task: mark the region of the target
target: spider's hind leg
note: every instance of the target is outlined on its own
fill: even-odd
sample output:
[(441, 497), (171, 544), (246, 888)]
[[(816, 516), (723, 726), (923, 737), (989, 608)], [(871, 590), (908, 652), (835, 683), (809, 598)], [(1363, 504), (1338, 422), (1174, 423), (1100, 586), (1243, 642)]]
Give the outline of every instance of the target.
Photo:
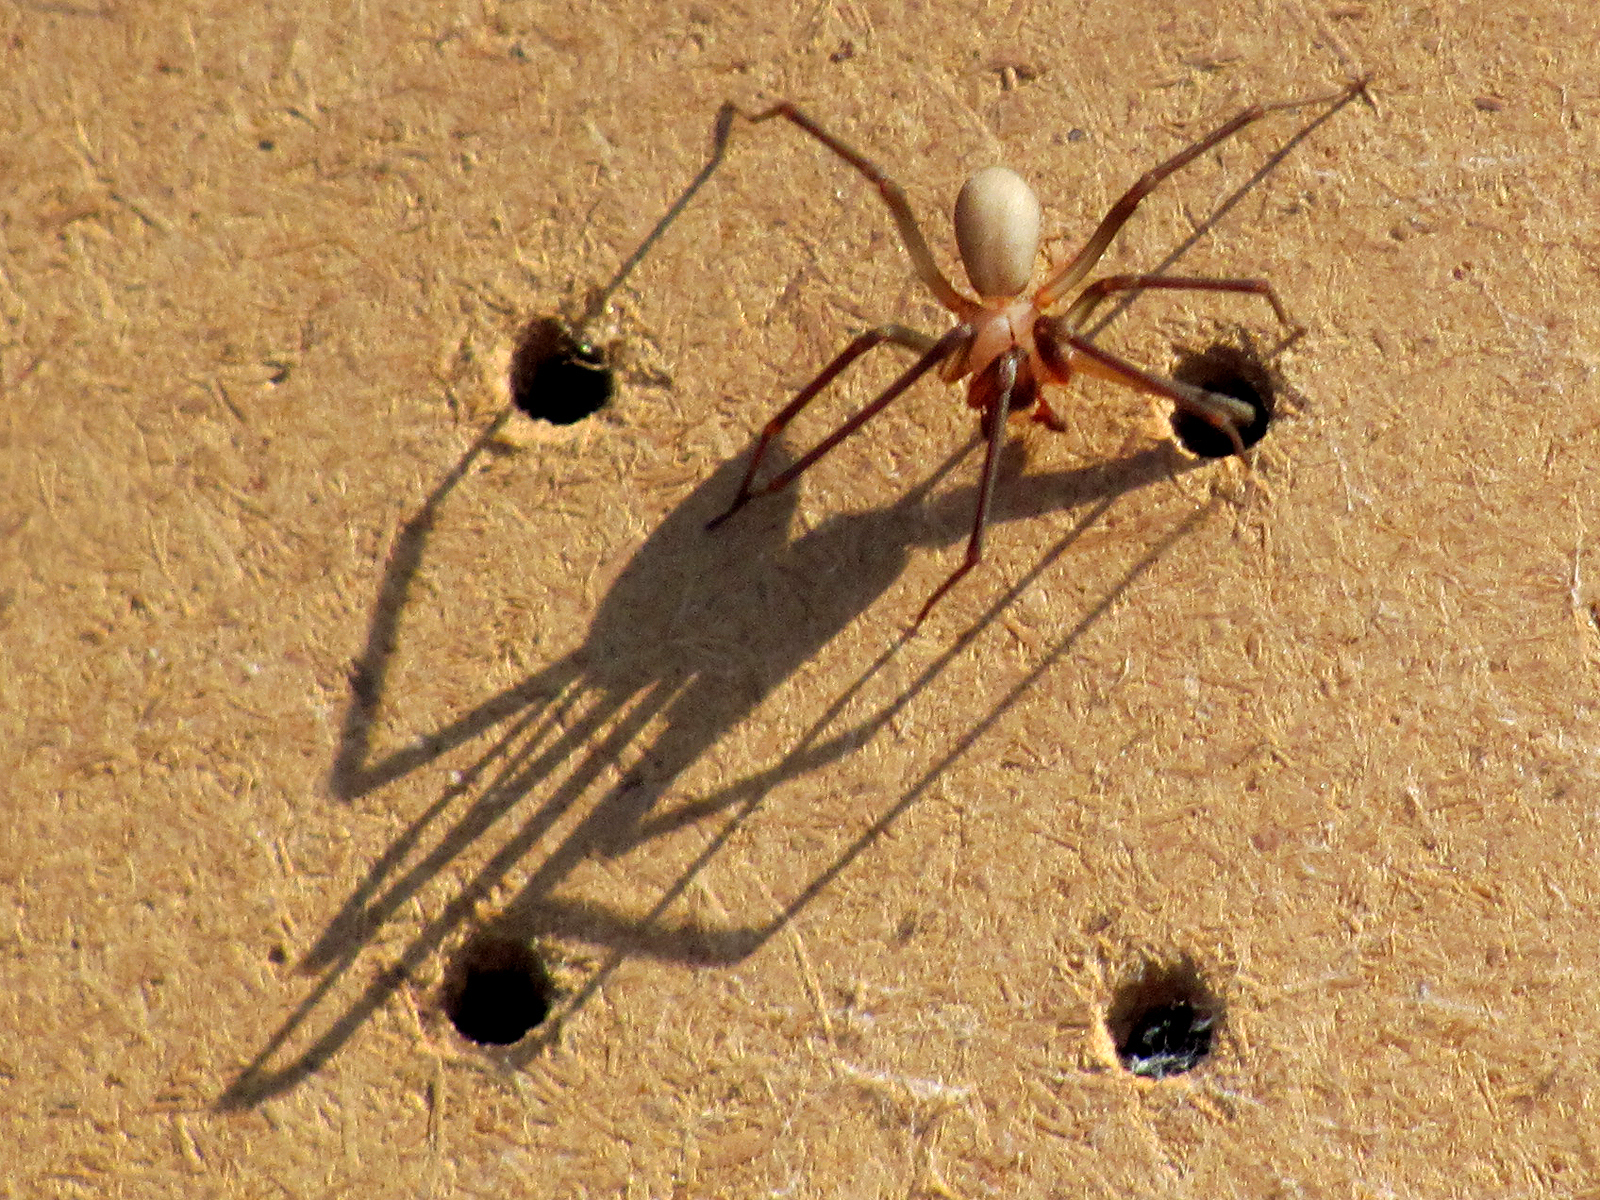
[(829, 132), (794, 104), (785, 100), (757, 113), (739, 112), (750, 124), (760, 124), (776, 118), (787, 120), (819, 142), (874, 185), (891, 213), (916, 273), (942, 306), (964, 321), (974, 315), (981, 307), (962, 295), (938, 267), (912, 211), (903, 188), (877, 165), (850, 145)]

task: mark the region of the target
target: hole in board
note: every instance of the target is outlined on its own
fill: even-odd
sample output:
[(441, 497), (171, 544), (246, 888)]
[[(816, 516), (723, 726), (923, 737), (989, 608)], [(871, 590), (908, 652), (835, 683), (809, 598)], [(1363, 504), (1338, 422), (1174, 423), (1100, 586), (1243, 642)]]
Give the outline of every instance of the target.
[(1142, 974), (1118, 990), (1106, 1015), (1106, 1025), (1120, 1065), (1131, 1074), (1156, 1081), (1193, 1070), (1210, 1054), (1221, 1008), (1187, 963), (1172, 968), (1148, 964)]
[[(1225, 343), (1218, 343), (1201, 352), (1187, 353), (1172, 373), (1178, 381), (1239, 400), (1251, 406), (1256, 416), (1239, 434), (1246, 450), (1260, 441), (1267, 431), (1275, 414), (1278, 385), (1272, 372), (1254, 352)], [(1175, 437), (1186, 450), (1200, 458), (1222, 458), (1234, 453), (1233, 443), (1226, 435), (1198, 416), (1178, 409), (1172, 415), (1171, 424)]]
[(480, 1045), (504, 1046), (516, 1043), (549, 1017), (555, 994), (555, 987), (542, 961), (526, 944), (509, 938), (485, 936), (474, 940), (460, 952), (448, 975), (443, 994), (443, 1008), (456, 1030), (466, 1039)]
[(575, 337), (565, 322), (552, 316), (531, 319), (520, 334), (509, 372), (510, 397), (517, 408), (530, 417), (559, 425), (573, 424), (593, 414), (608, 402), (614, 391), (614, 376), (604, 351)]

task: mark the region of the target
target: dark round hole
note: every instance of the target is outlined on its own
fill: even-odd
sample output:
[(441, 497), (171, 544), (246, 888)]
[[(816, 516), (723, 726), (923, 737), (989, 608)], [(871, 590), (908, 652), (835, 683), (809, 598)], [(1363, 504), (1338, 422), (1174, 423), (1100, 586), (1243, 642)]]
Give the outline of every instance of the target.
[(512, 360), (509, 383), (513, 404), (526, 415), (560, 425), (572, 424), (591, 415), (607, 403), (614, 391), (614, 378), (604, 351), (576, 337), (564, 322), (554, 317), (535, 318), (524, 328)]
[[(1203, 352), (1186, 355), (1173, 372), (1173, 377), (1179, 381), (1242, 401), (1252, 408), (1256, 416), (1240, 433), (1240, 439), (1246, 449), (1260, 441), (1267, 431), (1275, 414), (1277, 388), (1271, 372), (1254, 354), (1230, 345), (1218, 344)], [(1171, 419), (1171, 426), (1178, 441), (1191, 453), (1202, 458), (1221, 458), (1235, 453), (1234, 443), (1227, 435), (1200, 417), (1183, 410), (1176, 410)]]
[(554, 986), (542, 962), (527, 945), (507, 938), (482, 938), (466, 947), (453, 968), (445, 989), (444, 1008), (455, 1029), (466, 1039), (481, 1045), (506, 1046), (517, 1042), (548, 1018), (553, 1002)]
[(1138, 1015), (1125, 1041), (1117, 1047), (1118, 1058), (1130, 1073), (1154, 1079), (1159, 1079), (1193, 1070), (1211, 1051), (1213, 1019), (1185, 1000), (1151, 1007)]
[(1190, 965), (1183, 964), (1171, 969), (1147, 965), (1138, 977), (1118, 991), (1105, 1020), (1120, 1064), (1131, 1074), (1157, 1080), (1191, 1071), (1211, 1053), (1220, 1005), (1201, 984)]

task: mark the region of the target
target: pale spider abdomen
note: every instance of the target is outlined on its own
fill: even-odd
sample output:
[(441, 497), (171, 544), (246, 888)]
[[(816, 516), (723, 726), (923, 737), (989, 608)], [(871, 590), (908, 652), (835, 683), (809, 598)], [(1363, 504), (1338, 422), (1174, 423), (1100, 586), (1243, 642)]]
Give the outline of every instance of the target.
[(974, 289), (984, 298), (1016, 297), (1026, 288), (1032, 276), (1039, 249), (1042, 208), (1031, 186), (1017, 173), (1000, 165), (978, 171), (967, 180), (957, 197), (954, 213), (955, 234), (962, 262)]

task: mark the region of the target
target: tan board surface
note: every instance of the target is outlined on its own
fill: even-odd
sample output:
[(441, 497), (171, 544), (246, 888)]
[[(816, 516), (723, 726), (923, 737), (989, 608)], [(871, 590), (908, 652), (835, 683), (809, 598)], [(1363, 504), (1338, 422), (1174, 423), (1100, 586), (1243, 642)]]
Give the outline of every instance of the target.
[[(1599, 1189), (1596, 889), (1600, 556), (1595, 547), (1598, 19), (1561, 5), (1232, 4), (1172, 17), (1169, 5), (737, 5), (176, 6), (14, 3), (0, 13), (8, 121), (0, 124), (0, 764), (12, 834), (0, 859), (3, 1194), (22, 1196), (1584, 1196)], [(613, 406), (565, 430), (501, 414), (519, 328), (582, 307), (704, 162), (717, 104), (792, 98), (896, 175), (949, 266), (948, 203), (967, 172), (1003, 159), (1044, 196), (1048, 255), (1060, 262), (1135, 176), (1248, 103), (1321, 93), (1370, 70), (1374, 102), (1336, 113), (1216, 219), (1215, 210), (1315, 114), (1276, 114), (1175, 178), (1132, 223), (1106, 268), (1145, 270), (1200, 228), (1178, 271), (1271, 279), (1308, 334), (1276, 360), (1293, 403), (1245, 474), (1172, 452), (1159, 404), (1093, 383), (1062, 397), (1069, 433), (1018, 426), (984, 561), (907, 641), (908, 621), (961, 555), (981, 456), (960, 393), (928, 381), (789, 490), (708, 535), (759, 425), (857, 330), (887, 319), (938, 328), (872, 189), (792, 128), (738, 129), (727, 164), (617, 295), (598, 334), (619, 365)], [(1221, 1013), (1215, 1052), (1197, 1071), (1152, 1084), (1116, 1066), (1103, 1016), (1147, 964), (1189, 972)], [(524, 1045), (492, 1054), (459, 1037), (440, 1007), (465, 946), (513, 937), (546, 956), (557, 1015)], [(1271, 311), (1249, 297), (1144, 298), (1100, 340), (1159, 371), (1217, 339), (1272, 341)], [(888, 351), (794, 431), (801, 448), (892, 376)]]

